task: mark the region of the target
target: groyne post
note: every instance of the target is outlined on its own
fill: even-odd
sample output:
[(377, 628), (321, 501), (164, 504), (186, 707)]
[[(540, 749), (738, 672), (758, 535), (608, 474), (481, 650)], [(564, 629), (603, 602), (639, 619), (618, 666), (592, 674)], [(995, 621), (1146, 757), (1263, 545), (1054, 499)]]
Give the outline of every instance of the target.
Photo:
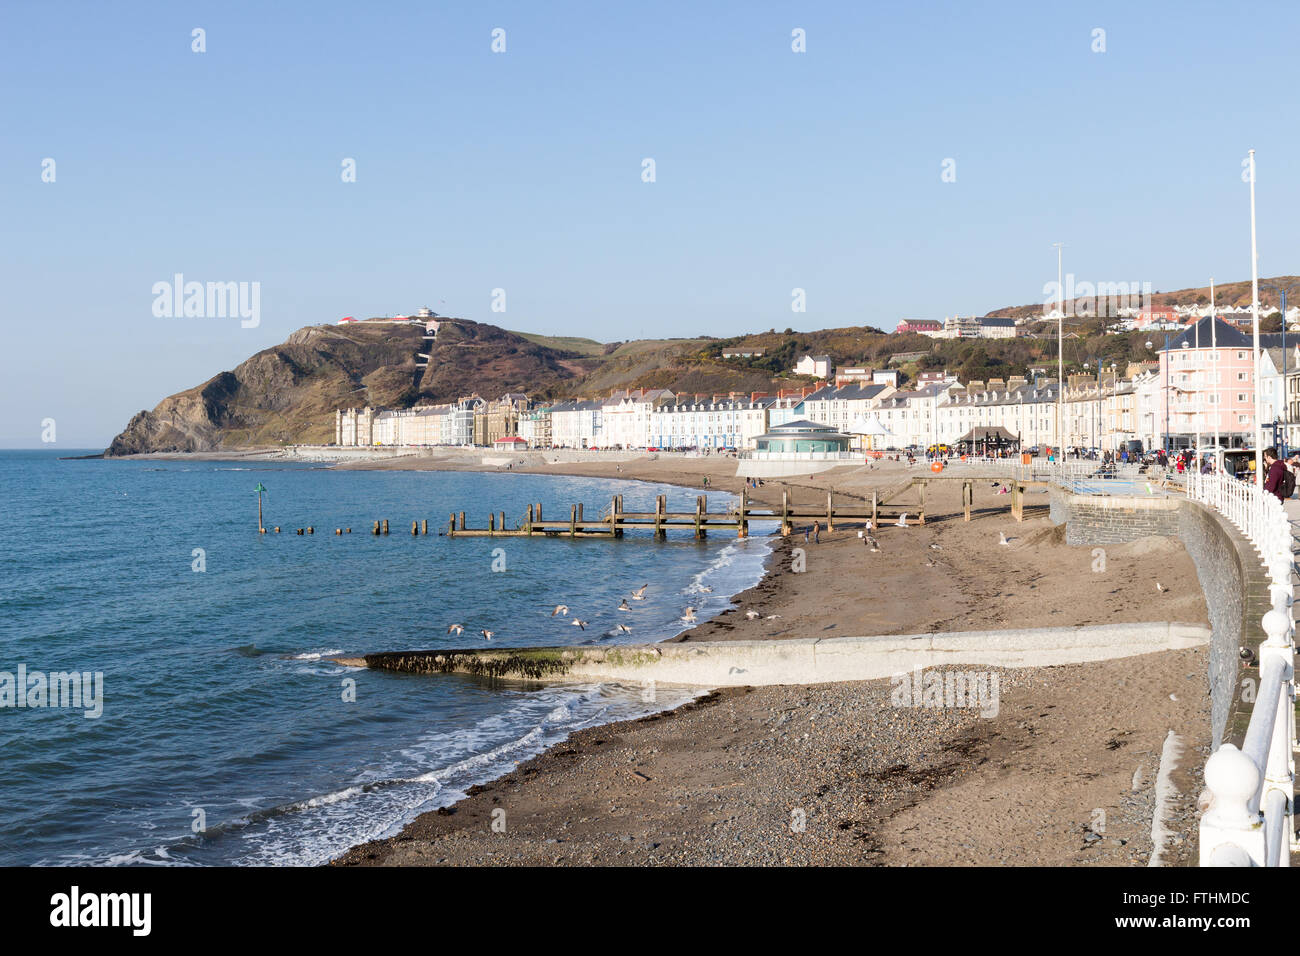
[(532, 529), (534, 518), (534, 504), (528, 504), (526, 512), (526, 519), (525, 530), (528, 535), (532, 535)]
[(968, 523), (971, 519), (971, 513), (973, 501), (973, 486), (971, 482), (963, 482), (962, 491), (962, 499), (964, 514), (964, 520)]
[(622, 526), (623, 500), (622, 494), (616, 496), (615, 538), (623, 538), (624, 530)]
[(745, 538), (748, 532), (747, 521), (748, 502), (747, 487), (742, 487), (740, 495), (738, 523), (737, 538)]
[(782, 493), (782, 509), (781, 532), (782, 536), (787, 536), (792, 532), (792, 528), (789, 513), (790, 509), (789, 500), (789, 493), (788, 489), (783, 488)]
[(827, 492), (826, 519), (826, 529), (828, 533), (833, 531), (833, 519), (834, 515), (833, 506), (833, 492), (829, 488)]
[(389, 535), (389, 523), (388, 519), (383, 519), (382, 530), (384, 535)]
[(571, 537), (576, 537), (577, 525), (578, 505), (572, 505), (571, 508), (570, 523), (569, 532)]
[(665, 509), (665, 496), (659, 494), (656, 498), (654, 521), (654, 534), (656, 539), (662, 539), (666, 537), (666, 533), (663, 524)]
[(611, 532), (612, 535), (617, 536), (618, 534), (617, 524), (618, 498), (616, 495), (611, 497), (611, 504), (609, 516)]

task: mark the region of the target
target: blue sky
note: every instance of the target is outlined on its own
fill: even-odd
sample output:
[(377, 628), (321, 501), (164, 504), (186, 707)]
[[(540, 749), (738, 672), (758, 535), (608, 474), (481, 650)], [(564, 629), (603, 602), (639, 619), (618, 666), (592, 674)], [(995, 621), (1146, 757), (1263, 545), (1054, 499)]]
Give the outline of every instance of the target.
[[(1257, 149), (1261, 275), (1298, 271), (1290, 232), (1300, 196), (1294, 48), (1300, 17), (1296, 4), (1124, 3), (301, 3), (8, 3), (0, 7), (0, 274), (6, 294), (0, 447), (39, 446), (43, 418), (56, 419), (58, 447), (104, 447), (135, 412), (230, 367), (305, 325), (421, 307), (513, 328), (607, 340), (897, 322), (1038, 301), (1055, 274), (1054, 241), (1066, 242), (1066, 268), (1082, 281), (1149, 281), (1157, 291), (1249, 277), (1249, 207), (1240, 161)], [(156, 318), (151, 287), (179, 272), (188, 280), (261, 283), (260, 325), (243, 329), (236, 318)], [(506, 289), (506, 314), (490, 312), (492, 289)], [(806, 289), (807, 312), (791, 313), (792, 288)], [(191, 52), (193, 28), (206, 30), (206, 53)], [(806, 53), (791, 52), (793, 29), (806, 30)], [(356, 183), (341, 182), (343, 159), (356, 160)], [(506, 52), (492, 53), (492, 29), (506, 30)], [(43, 159), (55, 159), (55, 182), (41, 182)], [(656, 182), (640, 178), (645, 157), (656, 161)], [(1105, 53), (1092, 52), (1094, 29), (1105, 29)], [(956, 182), (940, 178), (947, 158), (955, 160)]]

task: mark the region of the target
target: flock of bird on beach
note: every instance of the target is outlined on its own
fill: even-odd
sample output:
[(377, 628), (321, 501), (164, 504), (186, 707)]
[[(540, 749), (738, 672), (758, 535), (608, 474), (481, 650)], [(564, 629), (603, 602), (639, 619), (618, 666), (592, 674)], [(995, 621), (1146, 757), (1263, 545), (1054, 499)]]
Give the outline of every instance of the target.
[[(570, 606), (562, 603), (554, 606), (550, 616), (552, 618), (570, 618)], [(650, 585), (647, 583), (632, 591), (629, 596), (632, 601), (647, 601), (646, 593)], [(697, 623), (696, 608), (687, 606), (680, 620), (688, 624)], [(572, 616), (569, 624), (585, 631), (591, 622), (578, 616)], [(628, 634), (632, 632), (632, 627), (619, 621), (609, 634), (621, 633)], [(452, 623), (447, 626), (447, 634), (461, 635), (465, 629), (464, 624)], [(628, 597), (624, 597), (615, 610), (621, 612), (630, 612), (635, 609), (628, 602)], [(495, 631), (488, 629), (482, 629), (478, 632), (484, 639), (490, 641), (495, 635)], [(696, 590), (708, 593), (714, 589), (710, 586), (698, 586)]]

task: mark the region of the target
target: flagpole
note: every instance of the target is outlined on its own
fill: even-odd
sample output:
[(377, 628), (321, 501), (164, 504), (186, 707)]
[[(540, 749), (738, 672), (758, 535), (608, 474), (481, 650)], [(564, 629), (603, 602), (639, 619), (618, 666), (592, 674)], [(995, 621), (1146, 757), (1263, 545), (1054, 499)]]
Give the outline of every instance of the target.
[[(1220, 374), (1216, 366), (1214, 373), (1214, 393), (1216, 398), (1214, 420), (1215, 467), (1216, 473), (1221, 470), (1222, 456), (1219, 450), (1220, 440), (1220, 422), (1221, 410), (1218, 399), (1221, 399), (1220, 388)], [(1212, 276), (1210, 281), (1211, 301), (1211, 347), (1216, 362), (1218, 361), (1216, 324), (1217, 320), (1215, 302), (1215, 282)]]
[(1251, 240), (1253, 357), (1255, 416), (1255, 442), (1256, 484), (1262, 489), (1264, 481), (1262, 452), (1263, 454), (1262, 407), (1260, 372), (1260, 342), (1259, 319), (1258, 272), (1256, 227), (1255, 178), (1256, 174), (1255, 157), (1255, 150), (1249, 151)]

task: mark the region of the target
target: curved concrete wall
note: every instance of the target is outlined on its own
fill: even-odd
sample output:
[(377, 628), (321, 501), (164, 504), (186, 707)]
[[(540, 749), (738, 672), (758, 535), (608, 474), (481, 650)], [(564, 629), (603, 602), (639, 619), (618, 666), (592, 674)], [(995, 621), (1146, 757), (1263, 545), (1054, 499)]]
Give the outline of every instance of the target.
[(1067, 525), (1066, 541), (1073, 545), (1101, 545), (1119, 543), (1150, 535), (1179, 536), (1193, 561), (1205, 598), (1212, 629), (1208, 670), (1211, 705), (1211, 741), (1215, 750), (1225, 740), (1241, 745), (1252, 704), (1241, 699), (1242, 685), (1238, 654), (1240, 646), (1257, 647), (1264, 637), (1260, 620), (1269, 607), (1267, 575), (1254, 548), (1224, 517), (1200, 503), (1179, 497), (1107, 496), (1073, 495), (1055, 487), (1051, 492), (1050, 519)]

